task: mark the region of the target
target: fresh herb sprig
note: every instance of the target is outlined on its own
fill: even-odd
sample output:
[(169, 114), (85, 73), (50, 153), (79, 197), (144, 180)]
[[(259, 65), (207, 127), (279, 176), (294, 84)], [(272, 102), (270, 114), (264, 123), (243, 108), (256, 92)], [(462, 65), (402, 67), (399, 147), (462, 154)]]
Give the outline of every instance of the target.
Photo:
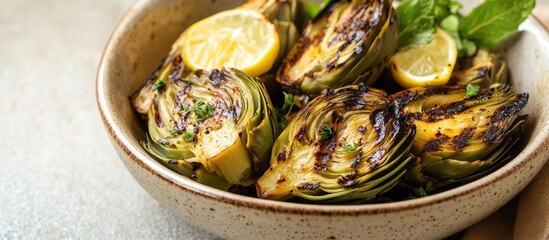
[(330, 138), (331, 138), (333, 131), (330, 126), (331, 125), (325, 124), (324, 123), (321, 127), (319, 134), (322, 140), (326, 140)]
[(166, 80), (164, 79), (158, 79), (155, 83), (153, 87), (153, 91), (156, 90), (157, 90), (165, 86), (166, 84)]
[(182, 139), (186, 142), (190, 142), (194, 141), (195, 137), (195, 134), (192, 132), (187, 132), (189, 131), (182, 133)]
[(206, 104), (202, 101), (201, 100), (196, 104), (195, 105), (194, 112), (198, 121), (202, 121), (210, 118), (213, 117), (215, 110), (215, 106), (210, 104)]
[(295, 96), (294, 95), (289, 93), (283, 92), (284, 96), (284, 100), (283, 104), (281, 108), (275, 108), (275, 112), (277, 116), (279, 130), (281, 131), (287, 127), (288, 123), (288, 117), (289, 115), (292, 111), (296, 102), (295, 100)]
[(181, 104), (181, 109), (179, 112), (180, 114), (184, 114), (188, 112), (192, 112), (196, 115), (196, 120), (201, 121), (208, 119), (214, 116), (214, 115), (216, 108), (214, 105), (210, 104), (206, 104), (203, 100), (198, 100), (191, 108), (191, 105), (184, 103)]
[(535, 0), (486, 0), (465, 16), (460, 15), (461, 4), (453, 0), (405, 0), (397, 7), (396, 12), (399, 23), (399, 47), (416, 47), (430, 43), (434, 38), (437, 26), (441, 28), (450, 34), (456, 42), (460, 56), (471, 56), (475, 54), (478, 48), (489, 49), (493, 48), (516, 31), (518, 27), (528, 16), (535, 5)]
[(353, 153), (358, 151), (359, 150), (359, 146), (356, 142), (352, 141), (354, 142), (347, 142), (342, 145), (342, 149), (343, 151)]

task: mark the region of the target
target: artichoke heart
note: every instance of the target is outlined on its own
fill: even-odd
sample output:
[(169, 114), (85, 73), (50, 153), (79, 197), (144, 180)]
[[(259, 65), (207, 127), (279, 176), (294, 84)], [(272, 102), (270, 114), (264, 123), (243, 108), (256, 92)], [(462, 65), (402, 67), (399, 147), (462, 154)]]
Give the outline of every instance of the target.
[(417, 132), (412, 143), (412, 153), (420, 158), (414, 163), (403, 179), (412, 186), (424, 186), (427, 182), (435, 190), (466, 183), (486, 175), (503, 164), (511, 158), (509, 151), (521, 135), (523, 123), (526, 117), (519, 115), (520, 110), (524, 108), (528, 101), (528, 93), (516, 93), (508, 84), (503, 84), (497, 87), (483, 89), (473, 96), (466, 96), (467, 86), (448, 86), (407, 89), (390, 97), (398, 107), (396, 110), (416, 125)]
[(276, 119), (273, 115), (272, 104), (262, 83), (235, 69), (227, 69), (209, 71), (201, 70), (191, 73), (184, 78), (170, 79), (158, 90), (148, 113), (149, 140), (142, 144), (146, 150), (176, 172), (218, 189), (227, 190), (234, 186), (251, 186), (258, 176), (268, 167), (270, 148), (278, 133)]
[(475, 84), (484, 87), (489, 87), (496, 83), (503, 84), (508, 82), (508, 70), (506, 62), (498, 54), (489, 52), (481, 49), (477, 52), (475, 56), (461, 59), (456, 67), (459, 68), (453, 72), (449, 81), (448, 85), (460, 85)]
[(276, 80), (289, 92), (315, 97), (328, 87), (337, 88), (362, 82), (369, 86), (380, 75), (390, 57), (397, 48), (397, 24), (391, 0), (353, 0), (351, 1), (331, 1), (322, 11), (305, 29), (298, 41), (289, 52), (278, 71)]
[(348, 86), (334, 90), (332, 89), (309, 102), (289, 124), (276, 141), (272, 149), (271, 166), (258, 180), (256, 184), (257, 195), (261, 198), (283, 200), (295, 198), (307, 201), (321, 202), (366, 201), (373, 199), (394, 187), (405, 172), (406, 166), (412, 157), (409, 153), (415, 129), (398, 118), (392, 115), (392, 109), (383, 91), (366, 87), (361, 84)]

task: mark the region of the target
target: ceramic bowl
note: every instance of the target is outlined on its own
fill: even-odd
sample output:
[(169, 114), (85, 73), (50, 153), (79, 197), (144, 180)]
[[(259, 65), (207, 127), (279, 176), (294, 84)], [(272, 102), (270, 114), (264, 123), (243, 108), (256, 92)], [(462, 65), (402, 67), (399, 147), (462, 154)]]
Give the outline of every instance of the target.
[(423, 198), (399, 202), (369, 205), (311, 205), (265, 200), (228, 193), (200, 184), (169, 170), (150, 156), (139, 144), (145, 137), (144, 129), (140, 126), (138, 117), (131, 108), (129, 98), (143, 83), (146, 78), (167, 54), (172, 43), (185, 28), (195, 21), (221, 10), (236, 6), (240, 1), (210, 0), (152, 0), (139, 2), (131, 8), (115, 29), (105, 49), (98, 72), (96, 90), (100, 114), (114, 146), (128, 170), (147, 192), (165, 206), (191, 223), (227, 239), (426, 239), (436, 239), (451, 235), (488, 216), (511, 199), (528, 184), (549, 157), (548, 144), (549, 125), (548, 121), (549, 83), (549, 35), (532, 16), (521, 27), (521, 32), (512, 38), (503, 51), (511, 70), (510, 74), (518, 92), (530, 92), (530, 100), (524, 111), (529, 115), (526, 125), (527, 133), (522, 140), (523, 148), (515, 159), (490, 175), (471, 183), (448, 191)]

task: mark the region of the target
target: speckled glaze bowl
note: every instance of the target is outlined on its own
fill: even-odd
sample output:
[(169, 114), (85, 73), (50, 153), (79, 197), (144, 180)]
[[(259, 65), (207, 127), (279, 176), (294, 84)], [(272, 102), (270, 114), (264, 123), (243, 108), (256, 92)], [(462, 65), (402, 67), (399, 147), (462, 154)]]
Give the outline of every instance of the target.
[(139, 141), (145, 139), (145, 130), (138, 124), (138, 117), (131, 108), (129, 98), (140, 86), (168, 52), (172, 43), (183, 30), (192, 23), (215, 12), (236, 6), (241, 1), (210, 0), (152, 0), (139, 2), (131, 8), (116, 28), (106, 47), (97, 76), (97, 99), (102, 118), (113, 144), (124, 164), (141, 186), (166, 207), (192, 223), (227, 239), (437, 239), (451, 235), (471, 225), (492, 213), (519, 193), (537, 173), (549, 157), (548, 144), (549, 126), (548, 122), (549, 80), (549, 35), (532, 16), (521, 27), (522, 31), (510, 40), (504, 51), (516, 87), (520, 92), (530, 92), (530, 100), (524, 112), (530, 114), (527, 123), (527, 134), (522, 141), (523, 148), (516, 158), (495, 172), (477, 181), (449, 191), (423, 198), (393, 203), (351, 206), (337, 205), (309, 205), (271, 201), (237, 195), (215, 189), (198, 183), (171, 171), (156, 161), (140, 146)]

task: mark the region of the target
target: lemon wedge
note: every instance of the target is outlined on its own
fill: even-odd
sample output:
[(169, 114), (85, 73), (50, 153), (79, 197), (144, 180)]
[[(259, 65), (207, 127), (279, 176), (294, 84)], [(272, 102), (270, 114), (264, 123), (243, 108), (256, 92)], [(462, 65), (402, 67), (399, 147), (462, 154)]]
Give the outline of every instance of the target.
[(270, 69), (277, 58), (280, 46), (278, 34), (274, 25), (263, 15), (257, 11), (241, 9), (233, 9), (218, 13), (193, 24), (185, 31), (182, 42), (182, 53), (185, 64), (193, 70), (204, 69), (212, 69), (224, 67), (231, 68), (236, 68), (253, 77), (258, 76), (266, 72)]
[(457, 54), (457, 47), (454, 39), (442, 29), (437, 28), (434, 40), (430, 43), (419, 47), (411, 48), (403, 48), (393, 55), (389, 63), (391, 74), (398, 84), (405, 88), (424, 86), (435, 86), (446, 85), (456, 64)]

